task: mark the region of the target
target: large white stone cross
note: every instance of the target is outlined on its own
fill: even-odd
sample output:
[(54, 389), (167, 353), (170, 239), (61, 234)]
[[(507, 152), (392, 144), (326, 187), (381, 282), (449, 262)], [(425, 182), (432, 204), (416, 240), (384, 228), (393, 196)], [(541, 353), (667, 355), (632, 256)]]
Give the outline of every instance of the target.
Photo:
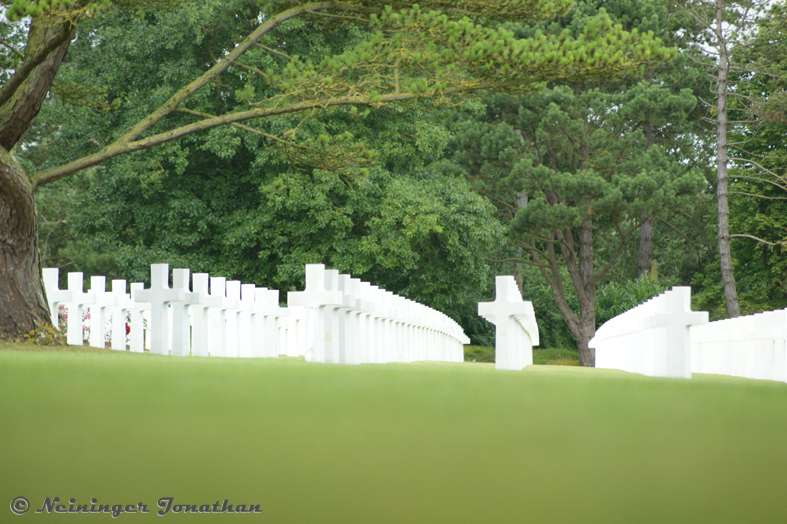
[(305, 290), (298, 292), (288, 292), (287, 302), (289, 306), (313, 308), (313, 328), (309, 328), (309, 333), (313, 333), (307, 341), (307, 361), (326, 363), (326, 336), (330, 337), (331, 330), (326, 333), (326, 315), (332, 314), (334, 309), (342, 305), (342, 299), (341, 292), (336, 289), (332, 290), (326, 289), (326, 273), (324, 264), (306, 264), (305, 269)]
[(700, 311), (691, 311), (691, 287), (676, 286), (664, 294), (664, 300), (656, 301), (657, 312), (645, 320), (645, 328), (664, 327), (667, 335), (663, 361), (654, 363), (656, 376), (679, 378), (691, 378), (691, 355), (690, 326), (708, 323), (709, 316), (708, 312)]
[(184, 289), (170, 289), (169, 284), (169, 264), (151, 264), (151, 285), (150, 289), (137, 290), (133, 297), (136, 301), (147, 302), (151, 304), (151, 320), (148, 332), (151, 340), (150, 347), (153, 354), (168, 355), (169, 327), (168, 304), (175, 302), (182, 302), (186, 299)]
[(532, 303), (523, 301), (513, 276), (496, 276), (496, 298), (494, 302), (482, 302), (478, 304), (478, 314), (496, 326), (496, 335), (495, 364), (496, 369), (515, 370), (520, 370), (528, 365), (532, 365), (532, 345), (537, 345), (539, 341), (538, 330)]

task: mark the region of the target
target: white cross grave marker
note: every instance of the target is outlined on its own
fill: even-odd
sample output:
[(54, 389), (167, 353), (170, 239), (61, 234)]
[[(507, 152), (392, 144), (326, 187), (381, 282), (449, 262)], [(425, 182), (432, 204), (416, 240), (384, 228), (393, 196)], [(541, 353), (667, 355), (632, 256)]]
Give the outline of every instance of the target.
[(190, 270), (185, 268), (178, 268), (173, 270), (173, 289), (183, 291), (183, 300), (169, 302), (172, 313), (172, 356), (188, 356), (191, 348), (191, 338), (189, 318), (189, 306), (198, 303), (200, 299), (200, 293), (190, 291), (189, 287), (190, 281)]
[(135, 305), (129, 294), (126, 293), (126, 281), (119, 279), (112, 279), (112, 285), (113, 305), (109, 310), (111, 317), (111, 349), (116, 350), (125, 351), (127, 338), (126, 331), (126, 313)]
[(520, 370), (528, 365), (532, 365), (532, 345), (539, 343), (538, 337), (538, 330), (532, 305), (529, 301), (523, 301), (513, 276), (496, 276), (496, 298), (494, 302), (483, 302), (478, 304), (478, 314), (494, 324), (496, 329), (495, 369)]
[(51, 318), (54, 328), (59, 330), (59, 321), (58, 316), (60, 304), (72, 301), (72, 293), (67, 290), (59, 290), (59, 268), (42, 268), (42, 276)]
[(91, 287), (90, 292), (94, 297), (93, 303), (89, 305), (90, 317), (90, 329), (89, 344), (91, 347), (104, 348), (106, 344), (106, 316), (107, 308), (114, 305), (114, 298), (111, 292), (106, 292), (106, 277), (102, 276), (91, 276)]
[[(129, 346), (131, 352), (143, 353), (145, 348), (145, 338), (144, 317), (143, 313), (150, 310), (150, 304), (132, 299), (132, 305), (129, 309), (130, 321)], [(144, 284), (139, 282), (130, 284), (131, 297), (135, 297), (139, 291), (144, 290)], [(147, 336), (150, 337), (149, 329)]]
[(93, 294), (83, 292), (83, 273), (79, 272), (68, 272), (68, 290), (71, 294), (71, 302), (66, 304), (68, 314), (67, 325), (67, 343), (70, 345), (83, 345), (84, 341), (83, 326), (83, 314), (82, 309), (84, 305), (92, 303), (95, 298)]
[(151, 303), (151, 319), (148, 332), (150, 337), (150, 350), (152, 354), (168, 355), (169, 325), (168, 304), (175, 302), (182, 302), (186, 299), (184, 289), (170, 289), (169, 284), (169, 264), (151, 264), (151, 287), (147, 289), (137, 290), (133, 298), (138, 301)]
[(326, 326), (330, 326), (330, 320), (326, 320), (326, 315), (330, 315), (334, 308), (342, 305), (342, 297), (338, 289), (332, 290), (326, 289), (326, 273), (324, 264), (306, 264), (305, 269), (305, 290), (298, 292), (288, 292), (288, 306), (299, 306), (311, 308), (312, 315), (311, 323), (315, 327), (308, 330), (310, 334), (307, 341), (307, 361), (320, 362), (324, 363), (329, 356), (326, 352), (326, 336), (330, 345), (331, 332), (326, 332)]

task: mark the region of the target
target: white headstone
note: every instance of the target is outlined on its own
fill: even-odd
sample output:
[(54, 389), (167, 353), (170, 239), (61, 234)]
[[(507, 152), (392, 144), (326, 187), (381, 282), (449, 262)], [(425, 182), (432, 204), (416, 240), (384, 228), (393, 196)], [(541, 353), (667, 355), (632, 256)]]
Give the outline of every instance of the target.
[(334, 309), (342, 305), (342, 297), (338, 289), (326, 289), (326, 273), (324, 264), (307, 264), (305, 268), (305, 277), (306, 283), (304, 291), (296, 292), (288, 292), (288, 306), (308, 308), (311, 314), (309, 318), (310, 325), (308, 329), (309, 336), (307, 342), (307, 361), (326, 362), (326, 358), (332, 359), (332, 346), (331, 339), (333, 332), (332, 316)]
[[(132, 305), (128, 308), (130, 319), (129, 346), (130, 352), (143, 353), (145, 348), (145, 325), (143, 312), (150, 311), (150, 304), (141, 301), (137, 301), (132, 298)], [(135, 297), (139, 291), (144, 290), (144, 284), (137, 282), (130, 285), (131, 296)]]
[(138, 301), (150, 303), (151, 307), (151, 319), (149, 327), (151, 353), (161, 355), (168, 355), (169, 326), (168, 304), (175, 302), (183, 302), (185, 298), (184, 289), (170, 289), (169, 284), (169, 264), (151, 264), (151, 287), (147, 289), (137, 290), (133, 298)]
[(54, 328), (59, 330), (59, 321), (58, 316), (60, 304), (66, 303), (72, 301), (72, 293), (67, 290), (59, 290), (59, 268), (42, 268), (42, 277), (44, 285), (51, 318)]
[(538, 330), (533, 309), (532, 303), (523, 301), (513, 276), (496, 276), (496, 298), (494, 302), (483, 302), (478, 304), (478, 314), (496, 325), (496, 334), (495, 365), (496, 369), (519, 370), (532, 363), (532, 345), (538, 344)]
[(111, 331), (110, 345), (111, 349), (116, 350), (125, 351), (127, 339), (126, 326), (126, 316), (129, 309), (135, 305), (129, 294), (126, 293), (126, 281), (119, 279), (113, 279), (112, 284), (113, 306), (107, 309), (111, 317)]

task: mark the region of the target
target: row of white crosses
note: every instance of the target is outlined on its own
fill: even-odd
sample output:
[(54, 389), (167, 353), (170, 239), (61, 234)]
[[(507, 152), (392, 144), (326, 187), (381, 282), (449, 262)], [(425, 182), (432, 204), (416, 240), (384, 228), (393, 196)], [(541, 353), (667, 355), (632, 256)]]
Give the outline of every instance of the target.
[[(53, 324), (57, 325), (58, 306), (63, 305), (67, 310), (67, 342), (73, 345), (83, 345), (83, 309), (88, 307), (90, 332), (89, 345), (104, 348), (106, 317), (111, 316), (111, 348), (125, 351), (127, 343), (132, 352), (141, 352), (147, 348), (154, 354), (180, 356), (274, 357), (279, 355), (279, 319), (288, 313), (278, 305), (279, 292), (217, 277), (201, 274), (193, 274), (193, 292), (190, 287), (190, 271), (186, 269), (173, 269), (173, 288), (169, 287), (169, 264), (152, 264), (151, 269), (151, 287), (145, 290), (142, 283), (131, 283), (131, 293), (126, 293), (126, 280), (112, 280), (112, 292), (105, 291), (105, 277), (91, 277), (91, 290), (83, 292), (83, 273), (69, 273), (67, 290), (58, 289), (58, 268), (44, 268), (43, 275)], [(126, 335), (126, 316), (131, 320), (128, 341)], [(146, 318), (148, 322), (147, 330), (143, 328)]]
[[(324, 265), (306, 265), (306, 290), (288, 293), (288, 308), (279, 308), (279, 292), (204, 274), (194, 274), (191, 283), (189, 269), (174, 269), (172, 288), (169, 284), (168, 264), (152, 264), (151, 269), (151, 287), (145, 290), (140, 282), (131, 284), (131, 293), (126, 293), (126, 281), (113, 279), (111, 292), (105, 291), (105, 277), (91, 277), (91, 290), (84, 293), (82, 273), (69, 273), (67, 290), (58, 289), (58, 269), (46, 268), (43, 275), (53, 321), (56, 326), (58, 306), (63, 304), (68, 310), (68, 343), (78, 345), (83, 344), (83, 308), (90, 310), (90, 346), (104, 347), (106, 317), (111, 316), (111, 348), (126, 350), (126, 317), (130, 318), (129, 348), (137, 353), (149, 348), (152, 354), (181, 356), (276, 357), (280, 354), (303, 356), (312, 361), (349, 364), (399, 362), (426, 360), (463, 361), (463, 344), (470, 342), (457, 324), (442, 313), (333, 270), (325, 270)], [(147, 319), (147, 336), (143, 339), (143, 325)]]
[(304, 355), (307, 361), (350, 364), (400, 362), (431, 360), (463, 362), (463, 345), (470, 342), (458, 324), (442, 313), (428, 307), (334, 270), (326, 270), (323, 264), (308, 264), (305, 268), (305, 290), (288, 293), (289, 331), (296, 334), (289, 346), (299, 355)]
[(496, 276), (496, 296), (494, 302), (478, 302), (478, 314), (495, 325), (496, 334), (495, 353), (495, 368), (505, 370), (521, 370), (525, 367), (533, 364), (532, 345), (539, 345), (539, 333), (532, 302), (523, 300), (515, 280), (513, 276)]
[(787, 309), (759, 313), (752, 315), (717, 321), (691, 328), (691, 358), (692, 372), (738, 376), (748, 378), (787, 382)]
[(599, 327), (588, 346), (595, 349), (595, 367), (600, 368), (618, 369), (650, 376), (681, 378), (691, 378), (692, 369), (691, 356), (690, 327), (708, 323), (708, 312), (691, 312), (691, 292), (689, 287), (674, 287), (668, 291), (615, 317)]

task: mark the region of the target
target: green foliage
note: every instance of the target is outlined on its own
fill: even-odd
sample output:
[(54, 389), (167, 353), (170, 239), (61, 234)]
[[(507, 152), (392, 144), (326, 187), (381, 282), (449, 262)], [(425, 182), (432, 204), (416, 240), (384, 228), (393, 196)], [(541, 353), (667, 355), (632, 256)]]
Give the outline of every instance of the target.
[(482, 346), (466, 345), (464, 348), (464, 362), (493, 363), (495, 362), (495, 349), (494, 345), (488, 346)]
[(642, 66), (664, 61), (674, 56), (676, 50), (664, 48), (652, 32), (638, 34), (636, 30), (629, 32), (614, 24), (602, 7), (596, 17), (590, 18), (579, 36), (574, 39), (567, 28), (555, 36), (537, 31), (532, 38), (515, 38), (514, 33), (502, 27), (492, 29), (478, 25), (468, 18), (453, 20), (443, 13), (423, 10), (417, 6), (399, 12), (389, 9), (378, 15), (370, 15), (370, 36), (340, 55), (324, 57), (318, 64), (296, 56), (286, 64), (281, 73), (268, 72), (269, 81), (282, 87), (285, 92), (274, 100), (280, 105), (293, 101), (328, 99), (370, 92), (372, 105), (377, 104), (385, 93), (437, 96), (459, 90), (488, 88), (526, 90), (543, 87), (545, 80), (579, 79), (614, 74), (637, 74)]
[(666, 291), (668, 287), (664, 283), (644, 275), (638, 279), (629, 281), (622, 284), (615, 282), (611, 282), (601, 287), (597, 292), (595, 305), (596, 317), (596, 327), (600, 326), (610, 319), (625, 312)]
[[(787, 52), (787, 34), (783, 25), (787, 8), (783, 2), (777, 2), (758, 18), (757, 27), (746, 46), (733, 47), (732, 57), (738, 67), (750, 72), (737, 74), (735, 92), (730, 101), (731, 119), (748, 121), (743, 125), (737, 125), (731, 137), (729, 180), (730, 231), (734, 237), (731, 244), (740, 309), (743, 315), (787, 307), (787, 263), (784, 255), (787, 243), (787, 127), (784, 110), (784, 87), (787, 82), (787, 70), (781, 57)], [(723, 318), (726, 314), (722, 296), (710, 287), (702, 290), (701, 299), (711, 313)], [(719, 264), (715, 260), (698, 280), (713, 281), (712, 274)]]
[[(492, 217), (492, 207), (470, 189), (465, 180), (429, 173), (423, 167), (440, 156), (452, 136), (439, 117), (447, 109), (415, 101), (406, 106), (385, 106), (373, 112), (352, 107), (303, 117), (284, 115), (243, 128), (221, 127), (146, 151), (115, 158), (89, 174), (45, 187), (37, 196), (42, 214), (54, 217), (46, 234), (59, 241), (46, 249), (47, 262), (70, 269), (146, 282), (152, 261), (222, 275), (285, 291), (302, 288), (304, 263), (322, 262), (444, 311), (465, 323), (472, 339), (488, 339), (491, 327), (477, 315), (476, 303), (494, 280), (483, 255), (498, 246), (503, 231)], [(199, 10), (188, 4), (177, 10), (149, 12), (144, 18), (120, 11), (98, 23), (86, 20), (59, 73), (64, 80), (96, 89), (121, 105), (108, 112), (83, 104), (67, 104), (56, 98), (46, 103), (31, 135), (47, 148), (33, 148), (23, 157), (29, 172), (95, 151), (162, 101), (206, 62), (222, 54), (236, 34), (253, 26), (256, 11), (253, 2), (239, 1), (229, 6), (221, 2), (204, 3)], [(272, 86), (250, 87), (241, 71), (189, 101), (189, 111), (201, 113), (231, 111), (247, 103), (250, 97), (276, 92)], [(280, 29), (291, 53), (328, 55), (365, 36), (352, 27), (329, 34), (303, 31), (300, 25)], [(288, 60), (262, 50), (255, 56), (275, 68)], [(173, 114), (172, 120), (192, 119), (191, 114)], [(157, 56), (156, 62), (142, 59), (148, 53)], [(264, 45), (276, 45), (273, 36)]]

